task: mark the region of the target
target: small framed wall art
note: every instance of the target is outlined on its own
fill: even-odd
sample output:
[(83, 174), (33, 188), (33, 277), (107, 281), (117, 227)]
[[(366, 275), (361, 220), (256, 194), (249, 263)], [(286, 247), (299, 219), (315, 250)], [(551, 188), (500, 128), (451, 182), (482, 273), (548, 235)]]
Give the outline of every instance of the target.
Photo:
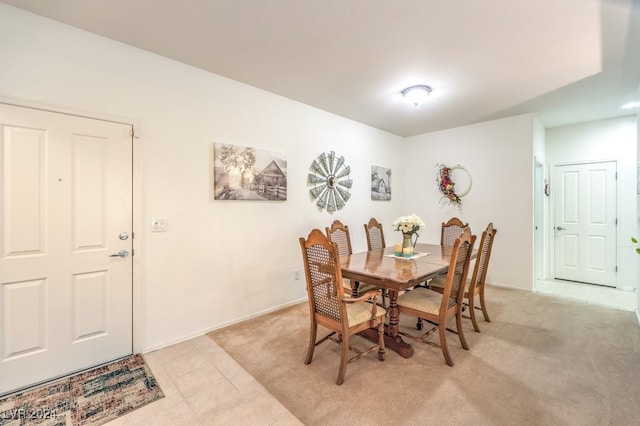
[(392, 177), (391, 169), (379, 166), (371, 165), (371, 200), (391, 200), (391, 175)]

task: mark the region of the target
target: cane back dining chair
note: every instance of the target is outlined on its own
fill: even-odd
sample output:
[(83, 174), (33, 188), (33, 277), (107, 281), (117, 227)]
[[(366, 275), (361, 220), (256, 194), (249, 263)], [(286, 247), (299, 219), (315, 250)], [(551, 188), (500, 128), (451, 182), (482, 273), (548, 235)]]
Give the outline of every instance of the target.
[[(365, 234), (366, 234), (368, 250), (370, 251), (374, 249), (381, 249), (386, 247), (384, 236), (383, 227), (375, 218), (371, 218), (367, 224), (364, 224)], [(386, 308), (386, 303), (387, 293), (386, 289), (381, 289), (382, 295), (381, 305)], [(371, 285), (365, 284), (364, 287), (359, 287), (358, 291), (369, 291), (377, 288)]]
[[(469, 228), (469, 223), (463, 223), (458, 217), (453, 217), (446, 222), (442, 222), (441, 229), (441, 239), (440, 244), (443, 246), (452, 246), (455, 241), (455, 239), (459, 237), (465, 229)], [(431, 284), (430, 280), (426, 285), (428, 288)], [(444, 273), (441, 277), (444, 277)], [(417, 322), (420, 324), (420, 321)]]
[[(376, 298), (380, 296), (380, 291), (369, 292), (357, 298), (345, 297), (337, 244), (330, 242), (319, 229), (313, 229), (306, 240), (302, 236), (299, 240), (302, 252), (306, 278), (310, 318), (310, 333), (305, 364), (311, 364), (315, 347), (328, 339), (341, 344), (341, 360), (336, 384), (341, 385), (344, 381), (347, 364), (352, 362), (367, 354), (377, 350), (379, 361), (385, 360), (384, 328), (385, 310), (377, 305)], [(378, 327), (378, 343), (363, 351), (350, 345), (350, 336), (372, 327)], [(330, 330), (329, 334), (317, 341), (317, 332), (318, 324)], [(357, 354), (348, 359), (350, 350)], [(373, 303), (366, 303), (371, 298)]]
[[(352, 249), (349, 229), (347, 225), (345, 225), (339, 220), (334, 220), (330, 227), (325, 228), (326, 235), (329, 241), (337, 244), (339, 256), (346, 256), (352, 254)], [(342, 283), (350, 290), (352, 297), (357, 297), (359, 289), (359, 282), (352, 282), (345, 278)]]
[(368, 223), (364, 225), (367, 241), (368, 250), (384, 248), (386, 247), (384, 236), (383, 228), (382, 224), (378, 222), (375, 218), (371, 218)]
[[(325, 227), (326, 235), (330, 242), (335, 242), (338, 247), (338, 252), (339, 256), (346, 256), (352, 254), (352, 248), (349, 227), (345, 225), (339, 220), (334, 220), (330, 227)], [(350, 289), (352, 297), (357, 297), (361, 292), (365, 292), (378, 289), (378, 288), (368, 284), (361, 285), (358, 281), (351, 281), (344, 278), (343, 282), (346, 288)], [(380, 301), (384, 304), (384, 298)]]
[[(463, 223), (458, 217), (453, 217), (446, 222), (442, 222), (441, 229), (441, 237), (440, 244), (443, 246), (452, 246), (455, 241), (462, 233), (466, 229), (470, 229), (468, 223)], [(418, 286), (423, 287), (429, 288), (433, 280), (430, 280), (425, 283)], [(438, 277), (445, 280), (446, 273)], [(420, 326), (422, 320), (418, 319), (418, 326)]]
[(443, 222), (441, 228), (441, 240), (440, 244), (446, 246), (450, 246), (454, 244), (455, 239), (459, 237), (462, 233), (464, 229), (469, 227), (469, 223), (463, 223), (458, 217), (453, 217), (446, 222), (447, 223)]
[[(465, 302), (469, 309), (469, 314), (475, 331), (480, 333), (480, 329), (477, 322), (475, 314), (475, 309), (480, 309), (486, 322), (491, 322), (490, 318), (487, 311), (485, 300), (485, 291), (486, 277), (494, 239), (497, 231), (490, 222), (482, 235), (480, 242), (478, 255), (475, 260), (475, 264), (471, 278), (467, 280), (465, 287), (464, 298)], [(435, 291), (442, 293), (445, 285), (445, 281), (442, 277), (438, 277), (430, 282), (430, 287)], [(480, 307), (475, 306), (475, 296), (479, 296)]]
[(336, 243), (338, 247), (338, 252), (339, 256), (344, 256), (352, 254), (352, 248), (350, 236), (349, 227), (341, 222), (342, 221), (335, 219), (330, 227), (325, 227), (326, 235), (330, 242)]
[[(434, 326), (420, 337), (406, 332), (401, 332), (401, 334), (419, 341), (441, 348), (447, 365), (453, 366), (454, 364), (449, 352), (447, 344), (446, 331), (451, 331), (458, 334), (462, 347), (468, 351), (468, 345), (464, 336), (461, 319), (464, 284), (468, 273), (469, 263), (476, 237), (472, 236), (469, 229), (465, 229), (460, 237), (455, 240), (453, 247), (444, 289), (442, 294), (426, 288), (418, 287), (399, 296), (397, 301), (400, 313), (411, 315), (430, 323)], [(446, 328), (447, 318), (455, 315), (456, 323), (456, 331)], [(439, 345), (426, 338), (436, 330), (439, 334)]]

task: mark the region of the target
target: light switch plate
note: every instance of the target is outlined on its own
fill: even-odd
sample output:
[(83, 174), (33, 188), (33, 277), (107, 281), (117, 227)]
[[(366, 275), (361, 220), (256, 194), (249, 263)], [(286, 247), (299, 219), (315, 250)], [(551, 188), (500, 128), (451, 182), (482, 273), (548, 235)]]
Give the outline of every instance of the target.
[(163, 217), (155, 217), (157, 218), (152, 218), (151, 223), (151, 231), (154, 232), (166, 232), (167, 230), (167, 219)]

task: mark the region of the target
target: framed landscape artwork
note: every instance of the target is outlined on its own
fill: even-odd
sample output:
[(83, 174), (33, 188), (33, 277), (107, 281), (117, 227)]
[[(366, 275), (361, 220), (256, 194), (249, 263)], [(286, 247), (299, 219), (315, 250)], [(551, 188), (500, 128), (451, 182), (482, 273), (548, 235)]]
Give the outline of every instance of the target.
[(212, 161), (210, 198), (214, 200), (228, 200), (283, 201), (287, 199), (287, 162), (283, 155), (254, 148), (227, 144), (213, 143), (211, 151)]
[(371, 170), (371, 200), (391, 200), (391, 169), (372, 165)]

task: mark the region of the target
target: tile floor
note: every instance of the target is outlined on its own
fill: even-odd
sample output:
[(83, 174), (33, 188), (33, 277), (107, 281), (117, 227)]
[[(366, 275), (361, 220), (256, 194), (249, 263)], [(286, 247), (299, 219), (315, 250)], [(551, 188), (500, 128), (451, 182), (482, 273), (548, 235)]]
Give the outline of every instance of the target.
[[(285, 426), (303, 424), (295, 417), (259, 383), (214, 342), (205, 335), (184, 342), (146, 354), (145, 358), (165, 394), (164, 398), (108, 423), (109, 426), (128, 425), (234, 425), (240, 424)], [(590, 303), (609, 306), (613, 308), (634, 311), (636, 304), (636, 292), (598, 286), (551, 280), (536, 282), (536, 291)]]
[(595, 304), (607, 306), (617, 309), (623, 310), (634, 311), (637, 303), (637, 296), (636, 291), (620, 289), (594, 285), (577, 283), (568, 281), (556, 280), (550, 280), (542, 281), (540, 280), (536, 282), (536, 291), (539, 292), (577, 300), (590, 304)]
[(211, 339), (206, 336), (202, 336), (143, 355), (165, 395), (165, 397), (108, 423), (109, 426), (127, 425), (258, 425), (274, 425), (278, 426), (303, 425), (285, 407)]

